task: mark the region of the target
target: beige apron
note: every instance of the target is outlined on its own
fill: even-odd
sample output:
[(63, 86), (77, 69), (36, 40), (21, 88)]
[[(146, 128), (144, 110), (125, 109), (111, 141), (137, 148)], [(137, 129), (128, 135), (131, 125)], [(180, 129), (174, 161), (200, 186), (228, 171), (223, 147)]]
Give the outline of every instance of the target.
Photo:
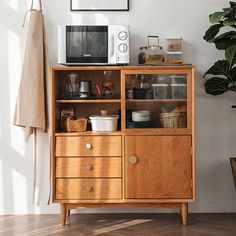
[(46, 131), (48, 127), (50, 105), (45, 101), (49, 101), (48, 97), (50, 89), (49, 85), (50, 71), (46, 42), (44, 22), (42, 11), (42, 5), (41, 0), (39, 0), (40, 6), (40, 11), (33, 8), (34, 1), (32, 0), (31, 9), (26, 14), (30, 13), (30, 16), (28, 29), (26, 46), (23, 65), (20, 85), (16, 104), (14, 120), (14, 125), (20, 126), (25, 128), (26, 140), (29, 140), (30, 135), (34, 133), (34, 188), (33, 199), (37, 198), (38, 193), (36, 193), (37, 171), (38, 160), (37, 149), (37, 141), (36, 130), (39, 129)]

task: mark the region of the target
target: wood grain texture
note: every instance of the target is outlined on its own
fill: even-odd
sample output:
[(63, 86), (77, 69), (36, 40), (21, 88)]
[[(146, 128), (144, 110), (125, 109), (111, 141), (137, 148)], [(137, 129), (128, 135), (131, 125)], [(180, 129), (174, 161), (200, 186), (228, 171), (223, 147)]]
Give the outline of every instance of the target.
[[(51, 148), (51, 176), (53, 202), (65, 204), (66, 212), (69, 206), (74, 207), (143, 207), (162, 207), (179, 208), (183, 211), (182, 203), (194, 202), (196, 193), (195, 118), (194, 66), (173, 66), (102, 66), (52, 67), (52, 95), (53, 113), (51, 133), (52, 137)], [(187, 74), (187, 99), (174, 100), (131, 100), (127, 101), (125, 97), (126, 81), (126, 76), (137, 74)], [(145, 108), (146, 104), (155, 102), (155, 108), (151, 103), (150, 108), (158, 113), (161, 106), (166, 103), (187, 104), (188, 114), (188, 128), (166, 129), (161, 128), (149, 129), (126, 129), (126, 124), (125, 110), (138, 104), (137, 109)], [(71, 71), (76, 72), (100, 84), (104, 70), (114, 70), (115, 98), (110, 100), (70, 101), (61, 100), (65, 89), (66, 78)], [(81, 133), (63, 133), (60, 124), (60, 110), (64, 107), (73, 107), (77, 116), (87, 116), (98, 113), (105, 107), (112, 115), (121, 109), (121, 131), (108, 133), (94, 132), (89, 131)], [(129, 135), (143, 139), (132, 149), (144, 155), (136, 165), (142, 164), (136, 170), (127, 165), (127, 153), (131, 148), (127, 148), (126, 141)], [(95, 163), (95, 169), (86, 172), (87, 162), (77, 160), (96, 160), (101, 157), (103, 164)], [(117, 158), (121, 163), (110, 163), (113, 158)], [(92, 149), (84, 148), (87, 143), (92, 144)], [(133, 198), (126, 198), (129, 191)], [(189, 147), (192, 143), (192, 154)], [(116, 175), (120, 179), (113, 179)], [(112, 195), (119, 196), (113, 199)], [(100, 170), (105, 166), (105, 171)], [(183, 141), (187, 137), (188, 142)]]
[(78, 214), (78, 210), (72, 210), (71, 216), (66, 227), (59, 226), (60, 219), (59, 215), (40, 215), (0, 216), (0, 235), (7, 236), (87, 236), (91, 236), (95, 235), (100, 236), (143, 236), (147, 235), (152, 236), (236, 236), (236, 214), (231, 213), (225, 214), (189, 214), (189, 226), (183, 228), (180, 224), (180, 219), (179, 214), (145, 214), (141, 213), (129, 214)]
[(66, 204), (62, 203), (61, 206), (60, 210), (61, 208), (61, 222), (62, 226), (65, 226), (66, 222), (67, 212)]
[(181, 66), (171, 65), (169, 66), (76, 66), (70, 67), (60, 66), (56, 66), (52, 67), (52, 70), (55, 71), (89, 71), (93, 70), (97, 71), (104, 70), (115, 70), (119, 71), (121, 70), (128, 71), (132, 70), (131, 74), (132, 73), (137, 73), (137, 69), (139, 71), (157, 71), (156, 73), (160, 73), (162, 72), (157, 72), (161, 70), (167, 71), (165, 70), (174, 70), (178, 73), (181, 73), (181, 71), (186, 70), (192, 69), (194, 67), (191, 65), (183, 65)]
[(182, 223), (185, 227), (187, 225), (187, 221), (188, 211), (188, 204), (186, 203), (182, 203), (181, 215), (182, 217)]
[(57, 179), (56, 182), (56, 198), (60, 200), (65, 199), (117, 199), (121, 199), (122, 195), (122, 191), (121, 186), (122, 184), (121, 179), (117, 178), (109, 178), (111, 179), (105, 178), (104, 179), (98, 178), (94, 178), (88, 179), (84, 178), (82, 179)]
[(113, 203), (108, 203), (104, 204), (100, 203), (92, 204), (94, 203), (89, 203), (85, 204), (82, 203), (78, 204), (67, 204), (67, 208), (69, 209), (82, 208), (105, 208), (103, 207), (110, 208), (129, 208), (133, 207), (146, 208), (173, 208), (182, 209), (182, 204), (180, 203), (138, 203), (140, 204), (132, 203), (125, 203), (121, 204)]
[(56, 178), (62, 178), (69, 177), (73, 178), (78, 177), (85, 177), (83, 178), (90, 177), (122, 177), (121, 164), (121, 158), (119, 157), (92, 157), (90, 158), (57, 158), (56, 163)]
[[(192, 193), (191, 180), (192, 176), (191, 161), (191, 136), (127, 136), (125, 139), (125, 180), (126, 192), (125, 194), (126, 198), (163, 198), (163, 199), (167, 198), (171, 199), (192, 198)], [(132, 156), (136, 156), (138, 160), (137, 164), (130, 164), (128, 159)]]
[[(121, 156), (121, 136), (85, 136), (81, 137), (57, 137), (56, 140), (56, 156)], [(90, 149), (86, 148), (87, 143), (88, 144), (92, 145)]]

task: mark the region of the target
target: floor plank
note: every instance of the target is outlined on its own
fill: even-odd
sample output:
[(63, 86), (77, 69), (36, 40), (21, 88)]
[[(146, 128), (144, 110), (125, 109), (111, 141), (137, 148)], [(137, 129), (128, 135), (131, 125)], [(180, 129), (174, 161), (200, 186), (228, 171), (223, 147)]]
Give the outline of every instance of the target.
[(0, 235), (3, 236), (65, 236), (91, 236), (95, 235), (102, 236), (160, 236), (223, 236), (236, 236), (236, 214), (189, 214), (189, 222), (188, 226), (182, 226), (179, 214), (72, 214), (65, 227), (60, 225), (60, 219), (59, 215), (37, 215), (15, 216), (0, 216)]

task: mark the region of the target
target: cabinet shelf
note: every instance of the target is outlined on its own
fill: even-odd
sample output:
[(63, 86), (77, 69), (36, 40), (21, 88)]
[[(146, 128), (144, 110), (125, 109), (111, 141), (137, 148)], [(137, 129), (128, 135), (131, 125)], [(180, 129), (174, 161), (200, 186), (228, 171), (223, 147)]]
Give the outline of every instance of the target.
[(171, 102), (169, 103), (174, 102), (187, 102), (187, 99), (126, 99), (127, 102), (145, 102), (143, 103), (148, 102)]
[(95, 136), (98, 135), (105, 135), (109, 136), (116, 135), (121, 135), (121, 131), (105, 132), (100, 132), (90, 131), (87, 131), (83, 132), (59, 132), (55, 133), (55, 136), (80, 136), (95, 135)]
[(108, 99), (110, 100), (106, 99), (107, 100), (103, 99), (95, 99), (93, 100), (56, 100), (56, 103), (120, 103), (121, 101), (121, 99)]

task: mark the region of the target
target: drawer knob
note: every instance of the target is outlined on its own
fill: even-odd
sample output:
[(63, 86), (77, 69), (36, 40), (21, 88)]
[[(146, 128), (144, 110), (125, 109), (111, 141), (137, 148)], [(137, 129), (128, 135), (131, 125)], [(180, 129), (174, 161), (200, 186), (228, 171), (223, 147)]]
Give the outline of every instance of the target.
[(93, 169), (92, 165), (87, 165), (86, 168), (86, 170), (91, 171)]
[(138, 162), (138, 158), (135, 156), (130, 156), (128, 160), (130, 164), (134, 165), (135, 164)]
[(93, 187), (91, 186), (87, 188), (88, 193), (89, 192), (93, 192)]
[(92, 144), (87, 144), (85, 145), (86, 149), (90, 150), (88, 149), (92, 149)]

